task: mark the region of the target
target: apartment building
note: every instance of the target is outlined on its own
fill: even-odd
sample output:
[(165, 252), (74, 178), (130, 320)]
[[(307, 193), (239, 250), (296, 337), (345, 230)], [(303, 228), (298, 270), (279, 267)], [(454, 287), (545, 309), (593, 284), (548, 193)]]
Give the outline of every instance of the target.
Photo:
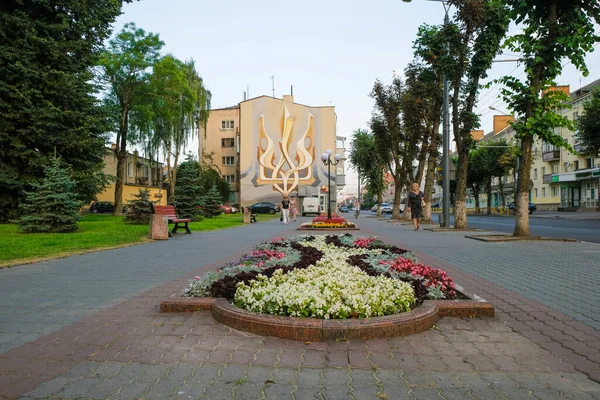
[[(125, 176), (122, 199), (124, 205), (127, 201), (134, 199), (133, 195), (138, 193), (140, 189), (149, 189), (153, 201), (166, 205), (167, 197), (166, 189), (162, 188), (163, 163), (157, 162), (141, 156), (140, 157), (139, 152), (127, 153)], [(114, 177), (117, 175), (117, 159), (114, 152), (115, 144), (113, 144), (111, 148), (107, 148), (104, 157), (104, 161), (105, 165), (102, 171), (107, 175)], [(114, 201), (115, 191), (115, 184), (113, 181), (109, 187), (97, 195), (97, 201)]]
[[(600, 211), (599, 193), (600, 189), (600, 160), (585, 155), (585, 151), (577, 137), (577, 133), (563, 128), (557, 128), (554, 132), (566, 140), (568, 144), (572, 146), (576, 153), (571, 153), (565, 148), (560, 148), (539, 140), (534, 141), (532, 152), (532, 165), (530, 173), (530, 181), (529, 200), (537, 205), (539, 210), (570, 211), (584, 210), (589, 211)], [(575, 121), (583, 114), (583, 107), (586, 101), (590, 98), (592, 90), (600, 85), (600, 79), (571, 93), (569, 86), (559, 86), (555, 88), (564, 92), (570, 96), (570, 108), (563, 110), (562, 114)], [(494, 131), (484, 136), (478, 143), (478, 147), (484, 146), (488, 143), (500, 140), (506, 140), (509, 144), (517, 145), (514, 129), (510, 126), (503, 126), (513, 117), (501, 116), (494, 116)], [(505, 196), (505, 205), (514, 200), (515, 184), (515, 170), (502, 179), (502, 186), (499, 179), (494, 180), (492, 190), (492, 206), (501, 206), (500, 191), (501, 185)], [(482, 203), (487, 201), (485, 195), (481, 197)]]
[[(337, 191), (345, 186), (345, 138), (336, 135), (336, 116), (334, 106), (314, 107), (295, 103), (292, 95), (284, 95), (281, 99), (268, 96), (263, 96), (243, 101), (231, 107), (211, 110), (206, 129), (200, 132), (199, 143), (199, 154), (210, 155), (216, 168), (231, 185), (230, 203), (245, 206), (261, 201), (280, 202), (283, 195), (303, 197), (320, 197), (323, 207), (331, 197), (333, 209)], [(336, 165), (327, 166), (321, 160), (321, 155), (328, 149), (342, 157)], [(328, 192), (329, 177), (331, 181), (331, 196)]]
[[(537, 141), (534, 146), (534, 150), (539, 156), (534, 159), (531, 174), (533, 183), (530, 198), (541, 209), (564, 211), (575, 211), (579, 210), (594, 211), (600, 211), (599, 195), (600, 183), (600, 169), (599, 160), (585, 155), (585, 151), (578, 139), (577, 133), (560, 127), (554, 132), (565, 139), (572, 146), (576, 153), (572, 153), (564, 148), (559, 148), (547, 143)], [(593, 89), (600, 86), (600, 79), (571, 93), (569, 86), (560, 86), (561, 90), (570, 95), (570, 109), (564, 110), (563, 114), (575, 122), (583, 113), (584, 105), (591, 95)]]

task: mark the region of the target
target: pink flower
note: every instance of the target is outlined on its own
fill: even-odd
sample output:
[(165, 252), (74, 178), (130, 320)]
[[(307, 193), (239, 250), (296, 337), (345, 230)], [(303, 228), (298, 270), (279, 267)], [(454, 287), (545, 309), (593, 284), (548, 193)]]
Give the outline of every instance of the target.
[(201, 278), (199, 276), (195, 276), (194, 279), (196, 281), (197, 281)]

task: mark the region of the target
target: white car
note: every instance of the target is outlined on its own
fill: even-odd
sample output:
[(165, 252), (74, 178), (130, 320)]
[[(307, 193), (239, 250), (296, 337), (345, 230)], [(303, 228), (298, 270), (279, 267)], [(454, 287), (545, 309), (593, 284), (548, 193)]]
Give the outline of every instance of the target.
[[(382, 203), (381, 206), (381, 210), (382, 214), (386, 214), (387, 213), (391, 214), (393, 210), (393, 207), (388, 203)], [(376, 203), (376, 205), (372, 207), (371, 211), (376, 212), (377, 212), (378, 205)]]

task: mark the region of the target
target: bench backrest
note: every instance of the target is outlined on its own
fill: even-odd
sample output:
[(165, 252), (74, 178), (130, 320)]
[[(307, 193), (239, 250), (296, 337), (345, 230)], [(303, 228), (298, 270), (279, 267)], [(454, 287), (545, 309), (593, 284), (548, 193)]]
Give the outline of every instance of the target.
[(155, 205), (153, 206), (154, 210), (154, 214), (163, 215), (170, 217), (177, 218), (177, 216), (175, 206), (171, 205)]

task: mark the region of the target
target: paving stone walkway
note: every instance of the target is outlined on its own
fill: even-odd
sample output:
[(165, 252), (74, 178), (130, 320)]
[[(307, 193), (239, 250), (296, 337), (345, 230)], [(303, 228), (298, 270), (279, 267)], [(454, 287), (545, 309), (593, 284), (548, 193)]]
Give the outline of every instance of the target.
[[(594, 371), (598, 368), (598, 332), (584, 317), (594, 321), (594, 313), (575, 319), (530, 296), (537, 288), (522, 292), (502, 286), (501, 274), (479, 272), (472, 266), (466, 251), (453, 248), (463, 242), (452, 234), (413, 232), (406, 227), (372, 219), (361, 219), (362, 234), (378, 234), (388, 241), (416, 250), (422, 261), (448, 269), (456, 281), (497, 305), (498, 317), (486, 319), (442, 319), (435, 328), (418, 335), (384, 340), (305, 343), (263, 337), (236, 331), (215, 322), (207, 311), (190, 314), (160, 314), (157, 307), (161, 299), (179, 295), (186, 281), (194, 275), (236, 258), (261, 240), (292, 234), (291, 230), (274, 221), (220, 231), (181, 236), (172, 240), (91, 254), (0, 271), (0, 301), (3, 305), (1, 321), (12, 320), (9, 330), (0, 325), (0, 339), (9, 346), (0, 357), (0, 398), (44, 399), (49, 398), (76, 399), (233, 399), (497, 399), (600, 399), (600, 385)], [(495, 251), (476, 250), (471, 259), (479, 261), (481, 271), (504, 264)], [(41, 329), (36, 318), (56, 310), (56, 326)], [(521, 282), (534, 279), (527, 274), (531, 259), (523, 260)], [(16, 326), (20, 334), (32, 326), (31, 336), (10, 335)], [(449, 261), (454, 250), (460, 260)], [(72, 312), (82, 308), (87, 311), (72, 316)], [(556, 322), (554, 327), (546, 324), (550, 317)], [(581, 354), (591, 349), (588, 359)], [(481, 247), (490, 244), (472, 241)], [(553, 338), (542, 333), (551, 331)]]

